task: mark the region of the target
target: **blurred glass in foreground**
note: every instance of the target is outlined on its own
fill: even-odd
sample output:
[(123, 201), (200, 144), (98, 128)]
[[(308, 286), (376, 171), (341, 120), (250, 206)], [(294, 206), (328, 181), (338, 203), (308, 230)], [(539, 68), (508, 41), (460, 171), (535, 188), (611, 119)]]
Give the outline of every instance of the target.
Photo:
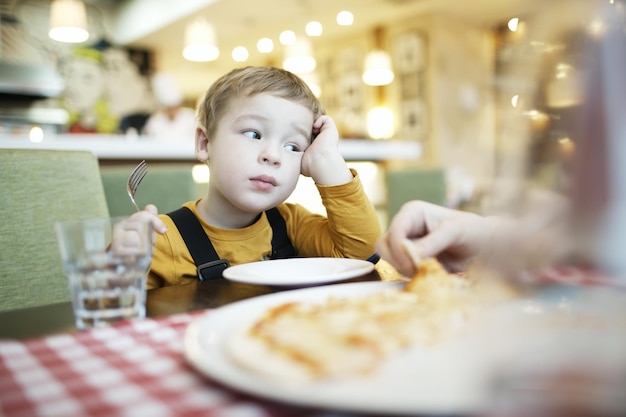
[(496, 236), (484, 262), (487, 267), (508, 278), (529, 278), (529, 273), (560, 266), (589, 268), (611, 280), (613, 285), (626, 287), (626, 257), (622, 248), (626, 246), (626, 119), (621, 113), (626, 109), (626, 42), (625, 5), (623, 0), (551, 0), (520, 21), (514, 40), (509, 41), (505, 59), (500, 59), (497, 77), (497, 94), (500, 98), (498, 135), (501, 143), (498, 152), (498, 176), (493, 191), (492, 212), (507, 212), (512, 220), (503, 222), (501, 233)]
[(477, 333), (484, 349), (482, 358), (489, 373), (490, 397), (485, 415), (491, 416), (626, 416), (626, 218), (626, 79), (626, 10), (624, 2), (619, 0), (550, 0), (520, 21), (520, 34), (507, 52), (507, 63), (500, 68), (498, 95), (515, 98), (514, 105), (501, 112), (500, 134), (507, 144), (499, 154), (500, 174), (496, 202), (512, 216), (505, 221), (473, 273), (503, 278), (518, 285), (524, 295), (519, 303), (496, 310), (482, 320)]

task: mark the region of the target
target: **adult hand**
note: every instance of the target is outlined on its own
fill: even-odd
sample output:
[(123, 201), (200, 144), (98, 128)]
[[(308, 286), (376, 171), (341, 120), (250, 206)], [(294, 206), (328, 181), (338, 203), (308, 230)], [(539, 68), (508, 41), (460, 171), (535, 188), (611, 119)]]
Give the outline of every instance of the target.
[(401, 273), (409, 277), (416, 273), (415, 258), (437, 257), (449, 272), (462, 272), (482, 249), (489, 239), (499, 222), (499, 218), (491, 217), (483, 217), (476, 214), (450, 209), (422, 201), (412, 201), (403, 205), (399, 212), (393, 218), (388, 229), (378, 241), (376, 247), (377, 253), (391, 264)]

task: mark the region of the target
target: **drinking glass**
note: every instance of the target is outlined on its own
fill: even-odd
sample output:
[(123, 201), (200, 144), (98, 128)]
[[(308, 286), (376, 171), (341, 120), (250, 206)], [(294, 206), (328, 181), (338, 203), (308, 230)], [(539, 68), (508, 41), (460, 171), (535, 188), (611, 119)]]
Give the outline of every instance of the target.
[(80, 330), (107, 325), (120, 320), (145, 317), (146, 281), (152, 255), (152, 231), (148, 222), (127, 218), (98, 218), (63, 222), (55, 225), (63, 266), (68, 278), (73, 304), (76, 326)]

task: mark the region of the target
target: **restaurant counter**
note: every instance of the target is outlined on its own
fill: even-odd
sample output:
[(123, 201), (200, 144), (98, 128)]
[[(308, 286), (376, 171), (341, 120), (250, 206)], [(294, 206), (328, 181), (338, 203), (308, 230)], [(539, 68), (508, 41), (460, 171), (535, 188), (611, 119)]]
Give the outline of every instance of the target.
[[(102, 161), (117, 161), (145, 159), (152, 161), (195, 161), (194, 150), (194, 141), (189, 139), (171, 140), (165, 140), (140, 136), (107, 135), (93, 134), (62, 134), (45, 137), (41, 142), (33, 142), (25, 135), (0, 135), (0, 148), (52, 149), (67, 150), (87, 150), (92, 152)], [(342, 139), (339, 144), (340, 152), (347, 161), (417, 160), (422, 154), (422, 148), (416, 141), (400, 140)]]

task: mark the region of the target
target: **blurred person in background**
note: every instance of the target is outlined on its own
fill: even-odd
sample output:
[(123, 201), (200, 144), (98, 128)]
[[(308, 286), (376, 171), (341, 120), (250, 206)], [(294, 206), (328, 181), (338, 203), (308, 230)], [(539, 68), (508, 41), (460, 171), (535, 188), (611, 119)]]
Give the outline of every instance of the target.
[(153, 92), (161, 108), (149, 117), (143, 129), (142, 134), (155, 138), (165, 140), (184, 140), (194, 137), (197, 124), (195, 110), (183, 106), (183, 97), (172, 75), (167, 73), (158, 73), (152, 79), (152, 86)]

